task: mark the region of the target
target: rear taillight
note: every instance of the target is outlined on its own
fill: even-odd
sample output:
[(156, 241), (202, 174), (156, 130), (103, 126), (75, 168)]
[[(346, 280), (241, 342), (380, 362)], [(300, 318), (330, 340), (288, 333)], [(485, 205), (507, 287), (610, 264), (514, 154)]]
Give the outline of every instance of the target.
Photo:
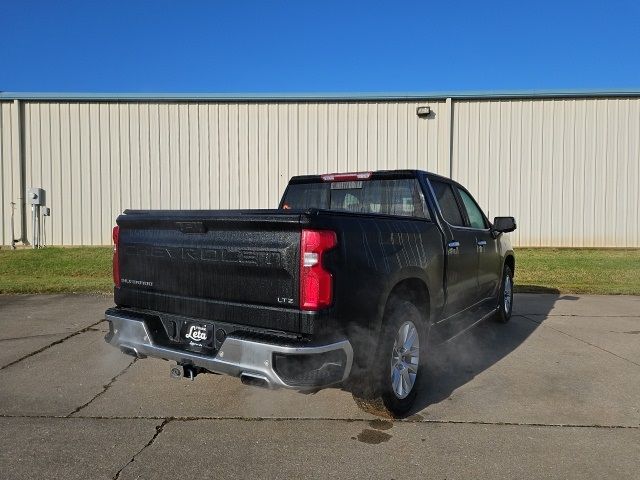
[(112, 236), (114, 245), (113, 252), (113, 267), (112, 271), (113, 275), (113, 280), (115, 287), (120, 288), (121, 284), (120, 276), (119, 259), (119, 226), (113, 226)]
[(331, 273), (324, 269), (323, 262), (323, 254), (337, 245), (337, 238), (335, 232), (329, 231), (303, 229), (301, 238), (300, 285), (300, 309), (305, 310), (317, 310), (331, 305), (333, 298), (333, 279)]

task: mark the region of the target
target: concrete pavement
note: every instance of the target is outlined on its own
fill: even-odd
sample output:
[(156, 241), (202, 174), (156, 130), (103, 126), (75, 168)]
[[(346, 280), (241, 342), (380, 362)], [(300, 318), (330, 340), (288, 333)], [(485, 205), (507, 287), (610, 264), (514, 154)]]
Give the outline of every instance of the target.
[(174, 478), (178, 475), (199, 478), (397, 478), (409, 475), (425, 478), (636, 478), (640, 469), (640, 297), (548, 295), (516, 295), (514, 319), (506, 326), (485, 322), (452, 343), (433, 352), (427, 386), (420, 394), (414, 415), (400, 422), (379, 421), (357, 409), (348, 392), (333, 388), (311, 395), (242, 386), (237, 379), (203, 374), (193, 382), (169, 380), (169, 363), (153, 359), (133, 361), (102, 341), (106, 325), (100, 318), (112, 299), (98, 296), (0, 296), (0, 433), (0, 477), (5, 478)]

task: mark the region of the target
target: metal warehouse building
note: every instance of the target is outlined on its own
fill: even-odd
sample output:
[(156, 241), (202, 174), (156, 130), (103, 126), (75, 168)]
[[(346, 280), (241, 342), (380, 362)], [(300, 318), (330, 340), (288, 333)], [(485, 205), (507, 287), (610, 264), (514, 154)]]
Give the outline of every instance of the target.
[[(31, 239), (30, 209), (25, 192), (31, 187), (44, 187), (52, 216), (46, 222), (46, 242), (55, 245), (109, 245), (110, 233), (116, 214), (127, 208), (199, 209), (274, 208), (290, 176), (300, 174), (404, 168), (419, 168), (454, 178), (467, 186), (490, 216), (515, 215), (519, 228), (510, 237), (519, 246), (640, 247), (640, 92), (561, 93), (555, 94), (514, 93), (492, 94), (336, 95), (257, 95), (235, 96), (20, 94), (0, 93), (0, 237), (3, 245), (11, 245), (11, 202), (15, 203), (15, 238)], [(417, 116), (417, 107), (430, 107), (430, 114)]]

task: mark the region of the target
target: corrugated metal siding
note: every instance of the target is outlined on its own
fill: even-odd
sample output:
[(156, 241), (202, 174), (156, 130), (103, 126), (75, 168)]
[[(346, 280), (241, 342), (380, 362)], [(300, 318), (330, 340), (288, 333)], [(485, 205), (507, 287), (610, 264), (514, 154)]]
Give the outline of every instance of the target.
[(20, 231), (19, 200), (20, 192), (19, 188), (18, 149), (18, 130), (15, 126), (17, 122), (17, 113), (14, 108), (13, 102), (0, 102), (0, 197), (2, 204), (0, 208), (0, 237), (3, 246), (11, 244), (11, 202), (16, 202), (16, 231), (15, 235), (18, 236)]
[(511, 236), (514, 244), (527, 246), (626, 247), (640, 247), (640, 225), (638, 211), (640, 184), (639, 169), (640, 99), (548, 99), (543, 100), (462, 101), (454, 102), (453, 141), (453, 177), (468, 187), (492, 216), (514, 214), (520, 228)]
[[(450, 118), (450, 101), (374, 101), (280, 102), (24, 101), (26, 185), (46, 188), (52, 213), (47, 225), (47, 241), (59, 245), (97, 245), (110, 243), (110, 232), (115, 216), (125, 208), (274, 208), (290, 176), (305, 173), (403, 168), (418, 168), (452, 176), (467, 186), (490, 215), (514, 214), (520, 227), (511, 237), (518, 245), (563, 246), (640, 246), (638, 207), (639, 177), (640, 99), (584, 99), (453, 100)], [(0, 143), (2, 212), (0, 229), (3, 244), (10, 244), (9, 201), (19, 202), (19, 179), (17, 110), (12, 102), (0, 102)], [(430, 105), (434, 113), (427, 119), (419, 119), (414, 111), (418, 105)], [(17, 216), (17, 236), (21, 227)]]
[(110, 229), (117, 214), (127, 208), (212, 208), (272, 208), (276, 206), (290, 176), (307, 173), (392, 168), (419, 168), (448, 173), (448, 160), (438, 144), (447, 143), (448, 133), (436, 119), (445, 102), (433, 102), (434, 118), (418, 120), (414, 111), (418, 104), (402, 102), (377, 103), (127, 103), (27, 102), (25, 106), (27, 186), (41, 186), (47, 190), (52, 216), (47, 227), (47, 237), (52, 244), (67, 245), (109, 244)]

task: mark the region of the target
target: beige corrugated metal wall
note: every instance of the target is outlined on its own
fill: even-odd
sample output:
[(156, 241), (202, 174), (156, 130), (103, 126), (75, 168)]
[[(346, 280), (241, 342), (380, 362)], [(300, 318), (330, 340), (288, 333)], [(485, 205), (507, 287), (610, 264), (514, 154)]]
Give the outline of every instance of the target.
[(19, 202), (20, 192), (19, 183), (18, 140), (17, 117), (12, 102), (0, 102), (0, 198), (2, 202), (0, 209), (0, 238), (3, 245), (9, 245), (11, 241), (11, 202), (16, 202), (16, 231), (20, 232), (20, 217)]
[[(514, 214), (520, 229), (511, 237), (518, 245), (565, 246), (640, 246), (638, 222), (640, 99), (378, 101), (374, 102), (229, 102), (81, 101), (24, 101), (26, 184), (46, 188), (52, 213), (46, 232), (48, 243), (62, 245), (110, 244), (110, 230), (116, 215), (126, 208), (266, 208), (275, 207), (289, 177), (297, 174), (392, 168), (420, 168), (453, 177), (466, 185), (491, 215)], [(19, 202), (19, 178), (17, 104), (1, 102), (0, 147), (2, 166), (2, 244), (9, 244), (9, 201)], [(434, 112), (427, 118), (416, 117), (417, 105), (429, 105)], [(21, 227), (16, 209), (16, 236)]]
[(469, 188), (483, 207), (488, 208), (492, 216), (513, 214), (520, 228), (511, 235), (513, 244), (530, 246), (623, 247), (640, 247), (640, 221), (638, 204), (640, 200), (640, 99), (555, 99), (480, 101), (460, 101), (455, 103), (453, 138), (453, 177)]
[[(438, 145), (448, 145), (448, 132), (442, 123), (429, 120), (416, 122), (414, 103), (136, 103), (86, 103), (30, 102), (25, 104), (27, 185), (46, 188), (52, 215), (46, 234), (51, 243), (66, 245), (109, 244), (110, 229), (118, 213), (127, 208), (212, 208), (275, 208), (290, 176), (317, 172), (416, 167), (441, 171), (448, 169), (448, 151), (438, 152)], [(437, 115), (444, 102), (435, 102), (431, 104)]]

